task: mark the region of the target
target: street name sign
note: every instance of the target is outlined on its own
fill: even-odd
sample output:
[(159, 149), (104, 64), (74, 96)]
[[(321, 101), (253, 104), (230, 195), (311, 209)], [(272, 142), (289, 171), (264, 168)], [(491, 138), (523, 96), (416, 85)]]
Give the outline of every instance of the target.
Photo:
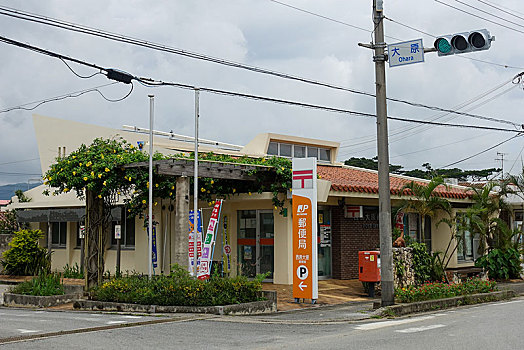
[(388, 45), (388, 56), (389, 66), (392, 67), (401, 66), (415, 63), (419, 63), (424, 62), (424, 50), (423, 46), (422, 39), (415, 40), (397, 43)]
[(293, 251), (293, 297), (296, 299), (311, 299), (313, 303), (318, 297), (318, 273), (317, 250), (317, 173), (316, 158), (293, 158), (292, 163), (292, 200)]

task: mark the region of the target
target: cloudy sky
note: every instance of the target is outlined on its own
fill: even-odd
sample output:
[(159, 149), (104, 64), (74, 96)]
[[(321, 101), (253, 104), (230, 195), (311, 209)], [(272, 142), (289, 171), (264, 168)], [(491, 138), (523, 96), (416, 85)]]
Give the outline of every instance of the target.
[[(282, 0), (278, 3), (270, 0), (71, 1), (59, 0), (0, 1), (0, 5), (211, 56), (368, 92), (374, 93), (374, 69), (371, 50), (356, 45), (371, 42), (371, 0)], [(438, 0), (462, 10), (453, 9), (433, 0), (384, 0), (387, 43), (423, 38), (425, 48), (433, 46), (433, 36), (486, 28), (497, 38), (490, 49), (480, 52), (444, 57), (426, 53), (424, 63), (386, 69), (388, 97), (451, 109), (466, 105), (460, 110), (523, 124), (524, 94), (520, 85), (511, 83), (513, 77), (524, 70), (524, 2), (516, 0)], [(0, 35), (103, 66), (124, 70), (139, 76), (328, 106), (368, 113), (376, 112), (373, 98), (292, 81), (63, 30), (0, 15)], [(116, 128), (126, 124), (147, 127), (149, 109), (148, 94), (156, 94), (155, 129), (193, 135), (194, 92), (169, 87), (149, 88), (135, 83), (133, 93), (122, 102), (109, 103), (95, 92), (39, 106), (33, 111), (16, 110), (0, 113), (0, 184), (24, 182), (41, 173), (31, 117), (33, 113)], [(259, 133), (272, 132), (341, 142), (339, 160), (355, 157), (372, 157), (376, 155), (376, 126), (372, 119), (202, 93), (200, 137), (243, 145)], [(59, 60), (0, 42), (0, 110), (109, 83), (103, 74), (80, 80)], [(428, 162), (435, 168), (455, 162), (496, 145), (514, 135), (504, 132), (415, 125), (390, 120), (390, 162), (411, 169)], [(456, 166), (466, 169), (500, 167), (497, 152), (504, 153), (504, 169), (516, 173), (520, 168), (524, 138), (519, 137)], [(388, 102), (388, 115), (408, 118), (508, 128), (512, 126)], [(129, 85), (115, 84), (100, 89), (110, 99), (122, 98), (129, 90)], [(72, 64), (72, 68), (80, 75), (91, 75), (96, 70)], [(323, 18), (286, 6), (282, 3), (335, 20)]]

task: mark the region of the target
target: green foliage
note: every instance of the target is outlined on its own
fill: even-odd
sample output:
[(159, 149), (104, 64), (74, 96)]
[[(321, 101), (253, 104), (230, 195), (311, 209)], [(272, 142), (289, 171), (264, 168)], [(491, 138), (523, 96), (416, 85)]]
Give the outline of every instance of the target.
[(3, 259), (1, 262), (7, 274), (14, 275), (36, 275), (42, 273), (50, 273), (51, 261), (50, 256), (45, 248), (39, 247), (38, 240), (44, 237), (42, 230), (21, 230), (16, 232), (12, 240), (9, 244), (9, 249), (3, 253)]
[[(403, 170), (401, 165), (390, 165), (390, 172), (403, 175), (429, 180), (437, 176), (440, 176), (444, 178), (455, 178), (461, 181), (473, 181), (488, 180), (493, 174), (501, 171), (501, 169), (492, 168), (479, 170), (463, 170), (458, 168), (448, 169), (433, 169), (429, 163), (425, 163), (422, 165), (424, 169)], [(376, 170), (378, 169), (378, 165), (377, 156), (371, 159), (367, 158), (359, 158), (353, 157), (343, 162), (347, 165)]]
[[(395, 227), (392, 230), (392, 242), (395, 242), (396, 239), (400, 237), (402, 232), (399, 228)], [(412, 243), (416, 242), (409, 236), (403, 236), (406, 246), (410, 246)]]
[(519, 278), (521, 270), (522, 270), (519, 251), (514, 248), (509, 248), (504, 250), (495, 248), (490, 251), (487, 255), (482, 256), (476, 260), (475, 264), (476, 266), (485, 268), (488, 272), (489, 277), (498, 280), (506, 280), (512, 278)]
[(240, 276), (233, 278), (224, 278), (214, 275), (207, 281), (192, 278), (185, 269), (175, 266), (169, 276), (159, 275), (150, 279), (146, 276), (136, 275), (114, 278), (93, 290), (92, 295), (95, 300), (141, 304), (188, 306), (201, 306), (224, 305), (250, 302), (260, 300), (261, 282), (265, 276), (261, 275), (251, 281), (244, 276)]
[(29, 281), (22, 282), (11, 289), (11, 292), (17, 294), (40, 296), (63, 295), (64, 293), (64, 287), (61, 282), (59, 274), (51, 274), (42, 273), (38, 277), (34, 278)]
[[(111, 202), (119, 195), (127, 196), (126, 204), (131, 215), (141, 215), (147, 207), (149, 182), (147, 169), (143, 167), (127, 168), (123, 166), (135, 162), (143, 162), (148, 160), (148, 155), (122, 139), (105, 139), (96, 138), (90, 146), (83, 145), (66, 157), (58, 158), (44, 176), (45, 184), (52, 187), (52, 191), (47, 190), (43, 193), (56, 195), (72, 191), (76, 191), (78, 198), (84, 198), (86, 189), (98, 194), (98, 198)], [(224, 198), (241, 193), (254, 193), (271, 192), (273, 196), (273, 203), (276, 208), (282, 209), (284, 205), (285, 195), (291, 187), (291, 163), (289, 159), (276, 157), (266, 158), (234, 157), (226, 155), (219, 155), (211, 152), (199, 154), (199, 159), (204, 160), (239, 164), (258, 165), (264, 166), (250, 172), (250, 175), (256, 175), (256, 181), (239, 181), (223, 179), (199, 178), (200, 191), (199, 196), (202, 200), (210, 201), (214, 198)], [(154, 174), (154, 180), (153, 197), (174, 199), (176, 178), (172, 176)], [(155, 153), (152, 159), (157, 160), (172, 158), (185, 159), (194, 159), (194, 153), (187, 156), (181, 154), (169, 156)]]
[(478, 278), (472, 278), (474, 279), (469, 279), (462, 283), (456, 283), (450, 284), (442, 282), (428, 283), (418, 286), (409, 286), (402, 288), (397, 288), (395, 291), (395, 296), (399, 302), (406, 303), (428, 300), (446, 298), (463, 295), (492, 292), (497, 289), (495, 281), (485, 281)]
[(20, 226), (17, 220), (16, 214), (16, 210), (9, 210), (4, 212), (0, 212), (0, 234), (12, 234), (20, 229)]
[(26, 202), (30, 202), (32, 199), (26, 196), (23, 191), (19, 189), (15, 191), (15, 194), (18, 198), (19, 202), (23, 203)]
[(81, 271), (80, 266), (76, 263), (73, 265), (66, 264), (63, 269), (62, 277), (64, 278), (83, 279), (84, 277), (83, 271)]
[(415, 275), (415, 284), (419, 285), (432, 280), (432, 269), (433, 263), (431, 255), (428, 253), (426, 245), (424, 243), (420, 243), (414, 242), (410, 246), (413, 250), (413, 267)]

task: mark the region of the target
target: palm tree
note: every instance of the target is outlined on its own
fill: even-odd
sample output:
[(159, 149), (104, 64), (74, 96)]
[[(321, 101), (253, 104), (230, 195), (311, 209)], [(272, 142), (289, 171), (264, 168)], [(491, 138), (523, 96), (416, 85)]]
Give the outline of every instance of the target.
[[(498, 217), (501, 210), (509, 208), (506, 203), (502, 198), (500, 194), (506, 194), (510, 192), (504, 184), (493, 183), (489, 183), (481, 188), (471, 187), (472, 195), (474, 203), (466, 212), (470, 220), (470, 225), (471, 233), (479, 238), (478, 254), (483, 255), (488, 247), (493, 247), (496, 245), (498, 238), (502, 238), (500, 233), (504, 231), (505, 222)], [(500, 187), (499, 194), (494, 194), (493, 191), (496, 187)]]
[(399, 210), (400, 211), (413, 211), (420, 215), (421, 221), (421, 237), (425, 237), (425, 222), (426, 216), (433, 218), (438, 211), (443, 211), (449, 215), (451, 214), (451, 203), (446, 199), (437, 195), (435, 191), (440, 185), (447, 187), (442, 177), (438, 176), (431, 179), (431, 181), (426, 185), (413, 181), (403, 186), (401, 190), (401, 195), (411, 195), (411, 198), (404, 200)]

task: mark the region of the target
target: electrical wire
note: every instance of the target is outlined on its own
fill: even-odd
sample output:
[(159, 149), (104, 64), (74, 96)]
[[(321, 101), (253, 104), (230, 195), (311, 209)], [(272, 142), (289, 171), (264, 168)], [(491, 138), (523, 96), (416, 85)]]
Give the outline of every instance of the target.
[(0, 174), (3, 175), (10, 176), (23, 175), (36, 176), (40, 176), (43, 174), (39, 173), (27, 173), (9, 172), (1, 172), (0, 170)]
[[(524, 16), (524, 13), (513, 10), (508, 8), (501, 5), (497, 5), (500, 7), (498, 7), (494, 5), (488, 1), (482, 0), (476, 0), (484, 4), (493, 8), (495, 8), (503, 12), (511, 15), (517, 18), (524, 20), (524, 17), (518, 16), (513, 13), (517, 13), (520, 14)], [(513, 12), (508, 12), (511, 11)]]
[(74, 71), (70, 65), (62, 58), (59, 59), (68, 67), (70, 71), (78, 77), (84, 79), (88, 79), (93, 77), (99, 74), (103, 74), (100, 72), (96, 72), (88, 76), (83, 76)]
[[(108, 32), (54, 19), (9, 8), (0, 5), (0, 15), (4, 15), (29, 21), (95, 36), (105, 38), (111, 40), (149, 48), (159, 51), (171, 53), (195, 59), (206, 61), (268, 75), (276, 76), (281, 78), (333, 89), (352, 93), (370, 97), (375, 97), (374, 93), (367, 92), (302, 77), (254, 66), (247, 65), (219, 58), (167, 46)], [(415, 107), (425, 108), (437, 111), (455, 113), (476, 118), (480, 116), (458, 112), (449, 109), (421, 104), (400, 99), (388, 97), (387, 100), (408, 105)], [(517, 127), (521, 127), (512, 122), (498, 120), (499, 122), (508, 123)], [(93, 67), (99, 69), (102, 67)]]
[[(519, 159), (521, 155), (524, 150), (524, 146), (523, 146), (520, 151), (517, 157), (513, 163), (509, 171), (507, 172), (510, 173), (515, 165)], [(524, 168), (523, 169), (524, 171)]]
[[(279, 1), (273, 0), (268, 0), (270, 1), (277, 4), (296, 10), (310, 15), (330, 21), (339, 24), (352, 28), (370, 33), (374, 32), (369, 30), (368, 29), (351, 24), (334, 18), (323, 15), (310, 11)], [(396, 40), (402, 41), (403, 40), (397, 38), (385, 35), (387, 37)]]
[(101, 91), (97, 89), (98, 90), (94, 90), (99, 93), (102, 98), (109, 102), (119, 102), (125, 99), (130, 96), (130, 95), (133, 91), (134, 87), (134, 85), (131, 81), (131, 86), (129, 91), (126, 95), (121, 98), (115, 99), (110, 99), (105, 96)]
[(517, 134), (501, 142), (473, 155), (467, 157), (460, 160), (441, 167), (438, 169), (443, 169), (457, 164), (473, 158), (477, 156), (487, 152), (497, 147), (514, 139), (518, 137), (522, 136), (522, 134)]
[(459, 0), (455, 0), (455, 2), (457, 2), (461, 4), (474, 9), (480, 12), (491, 16), (504, 21), (520, 27), (524, 28), (524, 25), (514, 22), (500, 16), (494, 14), (485, 10), (479, 8), (472, 5)]
[(41, 158), (32, 158), (34, 159), (30, 159), (15, 161), (13, 161), (0, 163), (0, 165), (3, 165), (12, 164), (26, 162), (38, 160)]
[(465, 10), (451, 5), (439, 0), (433, 0), (436, 2), (451, 8), (469, 15), (483, 20), (488, 22), (514, 31), (519, 33), (524, 34), (524, 31), (519, 30), (497, 22), (478, 15), (467, 11)]
[[(357, 116), (376, 118), (375, 114), (354, 111), (338, 108), (301, 102), (268, 97), (258, 95), (248, 94), (225, 90), (216, 89), (204, 87), (198, 87), (186, 84), (171, 82), (156, 81), (146, 78), (136, 78), (145, 84), (153, 86), (171, 86), (179, 88), (195, 90), (221, 95), (237, 97), (254, 100), (270, 102), (287, 105), (291, 105), (306, 108), (350, 115)], [(431, 121), (426, 121), (392, 116), (388, 116), (388, 119), (406, 122), (438, 126), (462, 128), (470, 128), (484, 130), (500, 131), (503, 132), (520, 133), (522, 131), (485, 126), (461, 124), (440, 123)]]
[[(113, 82), (87, 89), (73, 92), (66, 94), (37, 101), (26, 103), (16, 106), (10, 107), (0, 110), (0, 113), (4, 113), (9, 112), (15, 110), (24, 110), (29, 111), (33, 110), (42, 105), (46, 103), (62, 100), (69, 98), (75, 98), (87, 93), (96, 91), (100, 93), (98, 89), (119, 83), (117, 82)], [(30, 108), (26, 108), (25, 106), (33, 105), (36, 104), (36, 105)]]

